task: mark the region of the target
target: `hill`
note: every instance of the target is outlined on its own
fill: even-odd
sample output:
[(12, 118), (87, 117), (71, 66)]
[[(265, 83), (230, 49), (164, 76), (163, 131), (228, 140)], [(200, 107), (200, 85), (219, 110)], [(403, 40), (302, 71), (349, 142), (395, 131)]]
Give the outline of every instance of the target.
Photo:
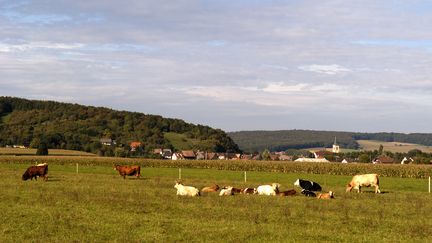
[(420, 150), (427, 153), (432, 153), (432, 147), (423, 145), (409, 143), (395, 142), (387, 142), (372, 140), (356, 140), (359, 144), (361, 149), (367, 151), (378, 150), (381, 144), (383, 147), (383, 151), (388, 151), (394, 153), (406, 153), (412, 150)]
[(248, 152), (259, 151), (266, 149), (273, 151), (284, 151), (290, 149), (303, 149), (315, 147), (331, 147), (336, 137), (337, 141), (337, 144), (346, 149), (358, 149), (362, 147), (357, 140), (373, 140), (385, 142), (393, 142), (417, 144), (427, 146), (432, 146), (432, 134), (422, 133), (403, 134), (401, 133), (357, 133), (351, 132), (329, 131), (295, 130), (283, 130), (279, 131), (248, 131), (230, 132), (228, 134), (241, 149)]
[[(129, 151), (128, 144), (133, 141), (138, 141), (144, 143), (144, 152), (148, 152), (155, 148), (170, 148), (174, 150), (195, 149), (218, 152), (238, 152), (239, 148), (225, 132), (219, 129), (214, 129), (208, 126), (191, 124), (179, 119), (164, 118), (160, 116), (126, 111), (118, 111), (102, 107), (87, 106), (50, 101), (40, 101), (9, 97), (0, 97), (0, 146), (13, 145), (23, 145), (33, 147), (43, 141), (47, 143), (49, 148), (75, 150), (97, 153), (101, 155), (113, 155), (118, 152)], [(116, 146), (103, 146), (100, 141), (101, 137), (116, 140)], [(182, 137), (182, 141), (189, 141), (186, 148), (180, 143), (170, 142), (177, 137)]]

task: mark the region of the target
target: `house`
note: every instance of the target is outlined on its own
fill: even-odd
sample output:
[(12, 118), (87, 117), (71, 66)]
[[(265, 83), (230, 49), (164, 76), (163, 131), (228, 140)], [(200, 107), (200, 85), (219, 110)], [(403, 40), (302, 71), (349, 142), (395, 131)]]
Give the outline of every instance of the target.
[(328, 159), (322, 158), (299, 158), (294, 161), (296, 162), (331, 162), (327, 160)]
[(289, 155), (282, 154), (279, 156), (279, 160), (282, 161), (292, 161), (292, 159), (293, 157)]
[(242, 160), (251, 160), (253, 156), (252, 154), (242, 154), (241, 157)]
[(157, 154), (162, 155), (162, 150), (163, 152), (162, 148), (155, 148), (157, 149), (153, 149), (153, 154)]
[(172, 160), (184, 160), (184, 158), (182, 154), (182, 153), (175, 152), (177, 153), (173, 153), (171, 157)]
[(196, 159), (196, 155), (194, 151), (190, 150), (185, 150), (181, 152), (182, 155), (184, 159), (192, 160)]
[(162, 154), (161, 154), (164, 159), (171, 159), (172, 155), (172, 153), (171, 149), (163, 149), (162, 152)]
[(384, 164), (392, 164), (394, 163), (394, 159), (388, 156), (384, 155), (381, 155), (379, 156), (373, 160), (374, 165), (375, 164), (379, 163)]
[(116, 144), (116, 141), (110, 138), (101, 138), (100, 141), (101, 144), (107, 146), (111, 146)]
[(280, 160), (280, 156), (281, 155), (272, 153), (271, 155), (270, 153), (270, 159), (274, 161), (279, 160)]
[(196, 153), (196, 159), (199, 160), (213, 160), (218, 158), (216, 153), (213, 152), (199, 151), (197, 152)]
[(140, 147), (142, 147), (142, 143), (137, 141), (132, 142), (130, 144), (130, 149), (131, 147), (130, 151), (135, 151)]

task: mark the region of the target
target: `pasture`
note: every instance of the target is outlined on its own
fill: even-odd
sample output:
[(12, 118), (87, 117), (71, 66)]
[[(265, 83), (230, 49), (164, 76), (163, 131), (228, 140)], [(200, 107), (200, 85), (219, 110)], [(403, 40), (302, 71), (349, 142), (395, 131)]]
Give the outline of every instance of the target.
[(401, 153), (406, 153), (414, 149), (418, 149), (426, 153), (432, 153), (432, 147), (423, 145), (409, 143), (395, 142), (390, 142), (371, 140), (357, 140), (361, 148), (361, 150), (368, 151), (378, 150), (381, 144), (382, 146), (383, 144), (383, 149), (384, 151), (388, 151), (394, 153), (398, 152)]
[(243, 171), (186, 168), (182, 169), (183, 183), (201, 188), (215, 183), (221, 186), (250, 187), (277, 182), (286, 190), (294, 188), (293, 183), (297, 178), (311, 179), (321, 184), (325, 192), (331, 190), (335, 192), (335, 200), (320, 200), (303, 196), (281, 197), (250, 195), (238, 195), (220, 198), (216, 192), (193, 198), (177, 197), (174, 182), (178, 177), (178, 168), (141, 167), (142, 178), (129, 177), (125, 180), (114, 171), (111, 163), (81, 166), (78, 175), (74, 164), (49, 163), (49, 181), (22, 181), (21, 176), (30, 163), (2, 163), (0, 157), (0, 175), (2, 179), (0, 198), (0, 219), (0, 242), (19, 242), (24, 241), (45, 242), (74, 241), (97, 242), (105, 241), (186, 242), (237, 242), (309, 242), (326, 241), (349, 242), (427, 242), (432, 240), (432, 195), (427, 193), (427, 179), (380, 177), (382, 194), (374, 194), (371, 188), (365, 189), (365, 194), (345, 193), (345, 186), (352, 176), (340, 175), (248, 171), (248, 182), (243, 182)]
[[(29, 148), (10, 148), (0, 147), (0, 155), (18, 155), (20, 156), (25, 155), (36, 155), (37, 149)], [(60, 156), (97, 156), (94, 154), (81, 151), (72, 150), (56, 149), (49, 149), (49, 155)]]

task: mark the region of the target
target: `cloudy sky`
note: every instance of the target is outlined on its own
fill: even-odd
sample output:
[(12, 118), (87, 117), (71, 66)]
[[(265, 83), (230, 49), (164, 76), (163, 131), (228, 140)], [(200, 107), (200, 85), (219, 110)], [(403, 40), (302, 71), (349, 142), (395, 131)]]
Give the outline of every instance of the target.
[(223, 129), (227, 131), (301, 129), (371, 132), (432, 132), (432, 2), (417, 0), (402, 1), (374, 0), (351, 1), (347, 0), (285, 0), (153, 0), (90, 0), (42, 0), (38, 1), (0, 0), (0, 96), (14, 96), (31, 99), (52, 100), (160, 115)]

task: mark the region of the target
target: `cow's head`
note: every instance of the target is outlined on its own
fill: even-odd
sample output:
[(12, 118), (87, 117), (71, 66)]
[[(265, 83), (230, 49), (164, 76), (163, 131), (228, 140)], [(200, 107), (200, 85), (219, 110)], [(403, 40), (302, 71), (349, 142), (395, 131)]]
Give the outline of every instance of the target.
[(294, 183), (295, 186), (300, 186), (300, 179), (297, 179)]
[(346, 188), (346, 192), (351, 192), (353, 187), (350, 183), (348, 183)]
[(22, 181), (23, 179), (24, 181), (30, 179), (30, 175), (27, 170), (23, 175), (22, 177)]

